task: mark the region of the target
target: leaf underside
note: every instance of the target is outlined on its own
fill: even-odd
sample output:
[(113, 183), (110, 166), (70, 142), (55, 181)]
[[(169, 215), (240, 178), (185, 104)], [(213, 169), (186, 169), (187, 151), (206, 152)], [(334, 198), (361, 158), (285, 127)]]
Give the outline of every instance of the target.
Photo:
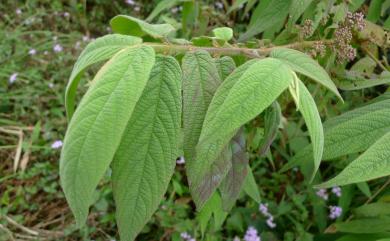
[(124, 132), (123, 137), (112, 164), (112, 173), (113, 191), (116, 207), (116, 216), (121, 240), (133, 240), (150, 218), (158, 206), (165, 193), (174, 170), (175, 161), (178, 156), (178, 144), (181, 119), (181, 70), (177, 61), (172, 57), (157, 56), (155, 64), (152, 69), (149, 80), (137, 104)]
[(135, 104), (141, 95), (149, 76), (150, 71), (154, 63), (154, 52), (152, 48), (148, 47), (132, 48), (130, 47), (119, 52), (101, 68), (95, 77), (91, 86), (84, 96), (69, 125), (65, 138), (60, 161), (60, 170), (61, 184), (70, 207), (76, 219), (78, 226), (82, 226), (86, 221), (89, 207), (92, 203), (93, 194), (99, 182), (109, 166), (120, 143), (123, 132), (134, 108)]
[(94, 41), (88, 44), (86, 48), (82, 52), (78, 58), (74, 66), (66, 88), (65, 97), (65, 106), (67, 114), (68, 120), (69, 122), (74, 112), (75, 98), (78, 85), (80, 81), (83, 71), (88, 67), (101, 61), (106, 60), (110, 58), (119, 51), (130, 46), (142, 43), (142, 39), (136, 37), (128, 36), (117, 34), (112, 34), (99, 38)]

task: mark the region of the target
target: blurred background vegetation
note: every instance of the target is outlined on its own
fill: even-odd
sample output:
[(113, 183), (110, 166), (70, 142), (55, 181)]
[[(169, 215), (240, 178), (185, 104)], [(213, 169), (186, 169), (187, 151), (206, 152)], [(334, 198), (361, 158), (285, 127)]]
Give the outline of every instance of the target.
[[(114, 240), (118, 238), (115, 225), (113, 200), (108, 173), (96, 193), (96, 202), (88, 219), (88, 226), (79, 231), (75, 229), (73, 218), (59, 185), (58, 162), (63, 138), (67, 125), (64, 106), (64, 92), (67, 81), (77, 57), (85, 46), (96, 38), (111, 32), (108, 21), (117, 14), (131, 15), (152, 22), (167, 22), (179, 29), (180, 38), (191, 38), (200, 45), (210, 44), (208, 39), (202, 36), (209, 35), (212, 29), (218, 26), (228, 26), (234, 29), (234, 39), (244, 38), (257, 47), (288, 44), (301, 41), (325, 40), (339, 37), (335, 34), (347, 17), (349, 11), (364, 14), (366, 20), (366, 30), (354, 32), (347, 45), (354, 49), (343, 53), (341, 49), (304, 49), (323, 65), (335, 79), (346, 102), (341, 104), (330, 92), (319, 91), (317, 85), (311, 84), (309, 88), (314, 96), (323, 120), (359, 106), (387, 91), (386, 83), (390, 82), (389, 61), (390, 0), (285, 0), (285, 4), (292, 5), (284, 12), (266, 13), (277, 0), (231, 0), (211, 1), (179, 0), (175, 1), (99, 0), (80, 1), (72, 0), (1, 0), (0, 5), (0, 240)], [(214, 213), (214, 218), (205, 231), (204, 240), (253, 240), (248, 235), (252, 226), (263, 241), (280, 240), (340, 240), (383, 240), (390, 237), (390, 213), (378, 213), (387, 217), (378, 224), (366, 223), (345, 229), (343, 233), (333, 233), (331, 223), (350, 219), (356, 208), (366, 203), (382, 200), (389, 202), (390, 192), (384, 179), (348, 186), (333, 190), (315, 190), (305, 181), (300, 169), (295, 168), (287, 172), (279, 172), (280, 168), (298, 151), (309, 143), (302, 117), (296, 113), (292, 99), (285, 95), (280, 99), (283, 115), (281, 127), (266, 157), (261, 157), (258, 152), (264, 130), (262, 117), (257, 118), (246, 127), (250, 160), (263, 206), (243, 194), (227, 217), (222, 214)], [(138, 240), (190, 240), (190, 236), (201, 241), (202, 229), (187, 187), (183, 164), (179, 162), (165, 198), (156, 214), (144, 229)], [(328, 176), (342, 169), (354, 156), (339, 162), (327, 163), (321, 166), (322, 176)], [(84, 75), (84, 81), (79, 96), (85, 91), (96, 70), (92, 69)], [(361, 88), (361, 83), (353, 83), (357, 80), (381, 79), (380, 84), (368, 83), (368, 87)], [(368, 233), (355, 235), (365, 227), (375, 229), (375, 235)], [(342, 208), (335, 217), (328, 216), (336, 211), (329, 206)], [(300, 9), (297, 15), (290, 14), (294, 6)], [(270, 215), (274, 224), (269, 223)], [(264, 27), (263, 22), (271, 22)]]

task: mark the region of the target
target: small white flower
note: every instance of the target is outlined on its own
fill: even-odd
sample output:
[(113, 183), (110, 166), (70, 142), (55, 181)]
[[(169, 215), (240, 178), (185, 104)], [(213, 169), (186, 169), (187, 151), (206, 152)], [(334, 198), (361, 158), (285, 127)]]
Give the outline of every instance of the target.
[(38, 52), (34, 49), (30, 49), (28, 53), (30, 56), (31, 54), (31, 56), (36, 54)]
[(48, 55), (49, 52), (46, 50), (42, 53), (45, 55)]
[(62, 147), (63, 143), (61, 140), (57, 140), (53, 142), (51, 146), (52, 149), (58, 149)]
[(125, 0), (125, 3), (131, 6), (135, 5), (136, 4), (134, 0)]
[(219, 2), (215, 2), (215, 5), (217, 9), (221, 9), (221, 11), (224, 7), (223, 3)]
[(54, 52), (58, 52), (56, 53), (63, 51), (63, 47), (59, 44), (56, 44), (53, 48)]
[(185, 160), (184, 157), (180, 157), (180, 158), (176, 160), (176, 163), (180, 165), (181, 164), (185, 164)]
[(18, 73), (13, 73), (9, 78), (9, 84), (13, 84), (17, 79)]
[(139, 12), (140, 11), (140, 7), (139, 6), (135, 6), (137, 7), (134, 7), (134, 11)]
[(87, 42), (91, 39), (87, 36), (85, 34), (82, 38), (82, 40), (85, 42)]
[(67, 18), (71, 16), (70, 15), (69, 12), (65, 12), (64, 11), (63, 16)]
[(79, 41), (78, 40), (75, 44), (74, 48), (77, 49), (79, 49), (81, 45), (81, 42)]
[(57, 36), (53, 36), (52, 40), (53, 38), (53, 41), (57, 41), (58, 39), (58, 37)]
[(54, 84), (53, 83), (49, 83), (48, 86), (49, 88), (53, 88), (54, 86)]
[(16, 12), (17, 15), (21, 15), (22, 13), (21, 9), (19, 8), (17, 8), (15, 12)]

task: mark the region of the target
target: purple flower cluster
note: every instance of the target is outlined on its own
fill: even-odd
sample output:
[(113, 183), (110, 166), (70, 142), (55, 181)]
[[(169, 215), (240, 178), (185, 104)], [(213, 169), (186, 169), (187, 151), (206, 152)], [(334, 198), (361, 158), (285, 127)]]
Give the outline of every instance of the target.
[(266, 224), (271, 228), (275, 228), (276, 226), (275, 222), (274, 224), (274, 219), (273, 215), (269, 213), (268, 206), (268, 204), (266, 204), (260, 203), (259, 207), (259, 211), (266, 217), (267, 217)]
[(304, 38), (308, 38), (312, 36), (314, 32), (313, 25), (313, 21), (309, 19), (306, 19), (303, 24), (301, 31), (302, 34)]
[(309, 53), (314, 57), (315, 57), (319, 55), (320, 57), (324, 57), (326, 53), (326, 48), (325, 44), (321, 41), (318, 41), (314, 43), (312, 51)]
[(336, 219), (341, 216), (342, 212), (342, 208), (338, 206), (329, 206), (330, 210), (329, 218), (334, 220), (335, 219)]
[(183, 240), (188, 241), (196, 241), (196, 239), (191, 236), (191, 235), (186, 232), (182, 232), (184, 233), (180, 233), (182, 234), (180, 235)]
[(341, 188), (338, 186), (336, 186), (332, 188), (331, 191), (331, 192), (337, 196), (337, 197), (341, 197), (342, 193)]
[(343, 23), (340, 24), (339, 28), (335, 30), (334, 36), (335, 40), (334, 49), (337, 53), (337, 60), (340, 62), (347, 61), (351, 61), (356, 58), (357, 52), (351, 45), (351, 43), (353, 36), (353, 30), (361, 31), (365, 28), (364, 15), (360, 12), (352, 13), (348, 12), (345, 19)]
[(316, 195), (326, 201), (328, 200), (329, 196), (326, 189), (319, 189), (316, 193)]
[(243, 241), (261, 241), (261, 238), (259, 237), (258, 232), (254, 227), (250, 226), (247, 230), (245, 235), (243, 239), (245, 240)]
[(179, 157), (176, 161), (176, 164), (181, 165), (181, 164), (185, 164), (185, 160), (183, 156)]
[(52, 149), (58, 149), (62, 147), (63, 143), (61, 140), (57, 140), (53, 142), (51, 146)]
[(17, 79), (18, 75), (18, 73), (13, 73), (9, 78), (9, 84), (13, 84)]

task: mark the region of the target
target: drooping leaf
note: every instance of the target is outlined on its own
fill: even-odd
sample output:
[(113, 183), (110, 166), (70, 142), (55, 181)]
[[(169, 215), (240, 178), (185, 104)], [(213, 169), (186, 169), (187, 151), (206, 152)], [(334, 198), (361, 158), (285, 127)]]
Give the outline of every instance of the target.
[(220, 27), (212, 30), (214, 35), (217, 39), (220, 39), (227, 42), (228, 41), (232, 39), (233, 35), (233, 30), (231, 28), (227, 27)]
[(342, 98), (335, 85), (325, 70), (314, 60), (305, 54), (299, 51), (291, 49), (281, 48), (277, 48), (270, 53), (271, 57), (279, 59), (290, 66), (293, 70), (306, 76), (314, 80), (323, 85), (330, 90), (335, 94), (342, 100)]
[(116, 208), (116, 217), (120, 235), (122, 240), (134, 240), (135, 236), (139, 233), (157, 208), (166, 190), (174, 170), (175, 161), (178, 156), (179, 135), (181, 122), (181, 70), (179, 64), (173, 57), (157, 56), (155, 64), (152, 69), (149, 80), (137, 104), (124, 132), (121, 143), (115, 155), (112, 165), (112, 173), (113, 191)]
[(259, 146), (260, 146), (259, 155), (264, 156), (268, 150), (275, 138), (281, 121), (281, 117), (282, 115), (280, 106), (278, 102), (274, 102), (271, 106), (266, 109), (264, 117), (264, 136)]
[(328, 181), (317, 186), (322, 188), (329, 187), (338, 185), (338, 186), (365, 181), (371, 180), (377, 178), (390, 175), (390, 150), (389, 146), (390, 140), (390, 132), (389, 132), (377, 141), (361, 155), (355, 160), (351, 163), (339, 174), (335, 177)]
[(292, 0), (271, 0), (271, 1), (261, 13), (256, 16), (253, 21), (253, 24), (250, 24), (247, 30), (239, 39), (239, 41), (245, 41), (249, 39), (257, 34), (261, 33), (270, 28), (274, 26), (275, 22), (278, 22), (281, 18), (285, 18), (287, 16), (290, 6)]
[(98, 38), (94, 41), (88, 44), (86, 48), (83, 50), (74, 66), (66, 89), (65, 96), (65, 104), (68, 120), (69, 122), (74, 112), (74, 104), (77, 87), (79, 83), (82, 73), (86, 68), (94, 64), (108, 59), (121, 50), (132, 45), (134, 45), (142, 43), (142, 39), (135, 37), (116, 34), (111, 34), (100, 38)]
[(236, 67), (234, 60), (230, 57), (228, 56), (224, 56), (224, 57), (216, 59), (215, 61), (221, 80), (225, 80), (234, 70)]
[[(324, 150), (322, 160), (331, 160), (346, 155), (364, 151), (369, 147), (377, 140), (385, 134), (390, 131), (390, 100), (386, 99), (348, 112), (344, 114), (328, 120), (324, 124)], [(298, 164), (308, 166), (313, 162), (312, 157), (312, 148), (310, 144), (304, 148), (294, 156), (292, 160), (281, 169), (284, 171)], [(309, 169), (313, 169), (311, 166)]]
[(202, 238), (208, 226), (211, 218), (212, 216), (214, 219), (214, 230), (219, 230), (226, 218), (227, 214), (222, 208), (222, 201), (220, 196), (219, 193), (215, 192), (205, 204), (203, 208), (200, 211), (197, 216), (199, 221), (200, 221), (200, 225), (202, 236)]
[(377, 76), (373, 78), (367, 79), (359, 75), (347, 75), (339, 78), (343, 79), (343, 80), (339, 82), (338, 87), (343, 90), (358, 90), (372, 87), (380, 85), (389, 85), (390, 83), (390, 75), (387, 71), (387, 74)]
[(119, 52), (101, 68), (95, 77), (91, 86), (83, 98), (70, 123), (66, 135), (60, 161), (60, 172), (61, 184), (70, 207), (76, 219), (78, 226), (82, 226), (87, 218), (89, 206), (92, 204), (94, 191), (109, 166), (120, 143), (122, 135), (134, 109), (135, 104), (141, 95), (149, 76), (150, 71), (154, 63), (154, 50), (149, 47), (134, 48), (130, 47)]
[(238, 198), (240, 193), (248, 171), (247, 167), (249, 160), (246, 154), (245, 137), (244, 138), (242, 127), (236, 135), (231, 141), (228, 145), (231, 145), (232, 151), (231, 167), (229, 171), (224, 179), (221, 183), (219, 188), (221, 193), (222, 204), (224, 211), (229, 211), (233, 206)]
[[(194, 169), (198, 164), (197, 160), (195, 160), (195, 147), (198, 142), (205, 115), (215, 91), (221, 83), (222, 81), (220, 77), (214, 60), (207, 51), (198, 51), (196, 52), (190, 52), (185, 55), (182, 62), (183, 76), (183, 125), (184, 143), (183, 148), (186, 161), (186, 170), (190, 185), (190, 190), (192, 186), (192, 181), (196, 175)], [(192, 189), (192, 195), (196, 195)]]
[(312, 175), (310, 180), (313, 180), (316, 173), (319, 167), (321, 160), (323, 152), (324, 142), (324, 133), (320, 116), (317, 108), (315, 102), (310, 93), (303, 83), (299, 79), (298, 83), (299, 93), (300, 94), (299, 103), (297, 103), (299, 110), (302, 114), (306, 124), (310, 137), (313, 149), (314, 168), (312, 171)]
[(166, 37), (170, 34), (175, 31), (174, 27), (169, 24), (151, 24), (139, 19), (130, 16), (122, 15), (118, 15), (111, 19), (110, 24), (113, 32), (121, 34), (141, 37), (147, 35), (148, 35), (154, 38), (162, 38)]
[(181, 0), (162, 0), (155, 6), (153, 10), (146, 19), (146, 21), (150, 22), (151, 21), (156, 17), (162, 12), (165, 10), (169, 9), (180, 3)]
[(262, 202), (261, 201), (261, 199), (259, 191), (253, 174), (252, 170), (249, 165), (247, 166), (248, 172), (243, 185), (243, 189), (247, 195), (248, 195), (254, 200), (258, 203)]
[[(197, 165), (194, 171), (196, 178), (193, 183), (195, 190), (204, 185), (208, 179), (204, 177), (210, 170), (214, 168), (216, 158), (221, 155), (222, 151), (241, 126), (255, 117), (259, 114), (275, 100), (288, 86), (292, 80), (292, 71), (287, 66), (277, 59), (269, 58), (254, 62), (238, 80), (232, 80), (226, 79), (216, 93), (211, 103), (204, 122), (202, 130), (196, 150), (196, 157)], [(194, 197), (195, 202), (201, 207), (203, 203), (212, 193), (226, 174), (227, 170), (223, 169), (219, 174), (212, 177), (213, 182), (209, 185), (208, 196), (204, 195), (199, 197)], [(234, 71), (231, 76), (236, 75)]]

